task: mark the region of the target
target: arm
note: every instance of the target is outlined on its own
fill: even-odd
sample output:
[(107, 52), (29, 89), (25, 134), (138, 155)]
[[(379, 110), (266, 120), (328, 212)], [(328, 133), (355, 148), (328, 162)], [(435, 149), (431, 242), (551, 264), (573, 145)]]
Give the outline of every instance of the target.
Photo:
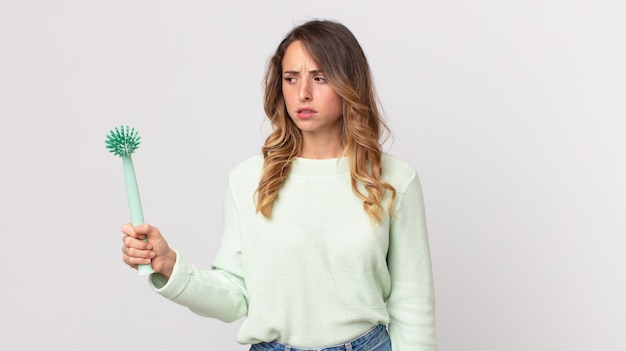
[(232, 322), (247, 314), (247, 301), (244, 282), (242, 278), (227, 271), (215, 268), (208, 270), (201, 270), (191, 263), (185, 260), (182, 256), (178, 254), (178, 260), (169, 280), (159, 274), (152, 274), (149, 281), (151, 287), (158, 293), (172, 301), (187, 307), (196, 314), (207, 317), (216, 318), (225, 322)]
[(394, 351), (436, 351), (434, 289), (422, 191), (416, 173), (404, 189), (398, 189), (398, 195), (395, 206), (397, 218), (392, 218), (390, 228), (390, 244), (387, 258), (391, 279), (391, 291), (387, 305), (390, 316), (389, 330)]
[(232, 322), (247, 314), (247, 295), (242, 268), (238, 222), (237, 218), (238, 214), (230, 186), (226, 192), (224, 207), (224, 231), (220, 248), (213, 266), (210, 270), (201, 270), (184, 259), (181, 255), (177, 255), (177, 259), (170, 277), (160, 274), (152, 274), (150, 280), (150, 285), (156, 292), (169, 299), (188, 308), (195, 313), (200, 315), (219, 319), (226, 322)]

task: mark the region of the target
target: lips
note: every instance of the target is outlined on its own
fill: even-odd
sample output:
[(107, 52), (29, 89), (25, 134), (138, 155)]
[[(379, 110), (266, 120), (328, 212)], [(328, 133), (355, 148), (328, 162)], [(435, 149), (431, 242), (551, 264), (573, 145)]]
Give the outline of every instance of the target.
[(311, 108), (299, 108), (296, 112), (298, 118), (305, 119), (311, 118), (317, 111)]

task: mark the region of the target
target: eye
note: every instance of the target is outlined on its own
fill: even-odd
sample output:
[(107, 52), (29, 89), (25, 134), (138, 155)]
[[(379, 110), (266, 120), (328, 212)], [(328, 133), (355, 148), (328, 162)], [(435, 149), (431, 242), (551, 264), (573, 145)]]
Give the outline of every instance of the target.
[(283, 78), (284, 80), (287, 84), (294, 84), (296, 82), (296, 78), (295, 77), (287, 76)]
[(327, 81), (325, 77), (323, 76), (315, 76), (314, 79), (316, 82), (321, 83), (326, 83)]

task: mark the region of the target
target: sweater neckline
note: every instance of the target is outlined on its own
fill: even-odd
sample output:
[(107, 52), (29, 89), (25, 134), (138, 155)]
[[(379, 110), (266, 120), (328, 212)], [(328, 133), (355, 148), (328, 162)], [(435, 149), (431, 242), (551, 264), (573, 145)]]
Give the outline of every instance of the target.
[(343, 174), (350, 172), (348, 157), (331, 158), (327, 159), (313, 159), (298, 157), (296, 157), (292, 163), (290, 175), (307, 176), (327, 176)]

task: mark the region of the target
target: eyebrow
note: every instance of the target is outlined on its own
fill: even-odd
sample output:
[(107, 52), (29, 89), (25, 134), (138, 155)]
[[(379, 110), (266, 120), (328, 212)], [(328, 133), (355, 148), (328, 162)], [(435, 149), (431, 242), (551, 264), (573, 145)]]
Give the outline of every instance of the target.
[[(300, 74), (300, 72), (295, 70), (287, 70), (282, 73), (284, 74)], [(316, 70), (311, 70), (307, 73), (312, 74), (318, 74), (323, 73), (323, 71), (319, 69), (314, 69)]]

